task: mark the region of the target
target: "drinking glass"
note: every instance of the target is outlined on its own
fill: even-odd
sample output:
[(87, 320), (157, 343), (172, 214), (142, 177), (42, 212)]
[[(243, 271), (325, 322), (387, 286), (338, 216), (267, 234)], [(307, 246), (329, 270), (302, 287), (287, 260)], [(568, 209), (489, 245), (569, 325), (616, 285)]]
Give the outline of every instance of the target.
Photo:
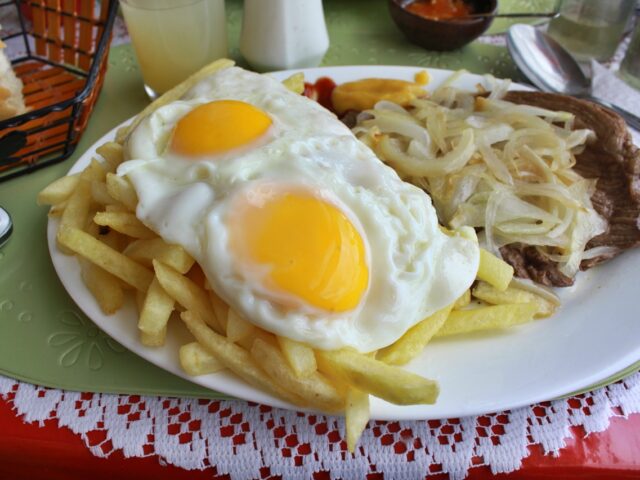
[(120, 0), (124, 17), (141, 70), (146, 91), (149, 97), (153, 99), (171, 88), (208, 63), (227, 55), (227, 42), (224, 0)]
[(640, 90), (640, 21), (637, 21), (635, 29), (628, 48), (619, 70), (620, 76), (628, 83), (635, 88)]
[(614, 54), (622, 35), (627, 22), (636, 4), (636, 0), (563, 0), (560, 4), (559, 15), (551, 20), (549, 24), (548, 33), (569, 51), (579, 61), (588, 61), (592, 59), (600, 61), (606, 60)]

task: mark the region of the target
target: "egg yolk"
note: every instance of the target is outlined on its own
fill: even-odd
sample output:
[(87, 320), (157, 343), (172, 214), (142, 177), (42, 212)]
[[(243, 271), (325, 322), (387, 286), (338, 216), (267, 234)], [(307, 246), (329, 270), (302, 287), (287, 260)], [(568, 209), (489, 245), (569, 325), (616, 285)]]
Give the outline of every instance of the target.
[(179, 120), (175, 128), (171, 142), (171, 148), (174, 152), (187, 156), (200, 156), (208, 154), (218, 154), (248, 144), (264, 135), (272, 123), (271, 118), (263, 111), (247, 103), (234, 100), (218, 100), (201, 105), (194, 109)]
[(310, 305), (328, 312), (343, 312), (356, 308), (367, 287), (369, 275), (364, 244), (359, 233), (343, 212), (331, 204), (307, 194), (287, 192), (279, 193), (258, 201), (245, 201), (236, 211), (230, 225), (230, 240), (236, 254), (245, 264), (266, 268), (265, 287), (285, 292)]

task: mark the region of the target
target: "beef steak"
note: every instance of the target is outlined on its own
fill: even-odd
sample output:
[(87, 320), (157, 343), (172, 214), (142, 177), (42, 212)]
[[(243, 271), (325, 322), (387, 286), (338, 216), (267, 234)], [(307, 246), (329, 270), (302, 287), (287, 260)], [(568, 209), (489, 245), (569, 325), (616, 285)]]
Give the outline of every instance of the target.
[[(633, 143), (631, 135), (624, 120), (614, 112), (591, 102), (563, 95), (538, 92), (510, 91), (503, 99), (518, 104), (526, 104), (557, 111), (566, 111), (575, 115), (575, 128), (588, 128), (595, 132), (596, 140), (588, 144), (582, 153), (576, 155), (575, 170), (585, 178), (597, 178), (596, 190), (592, 197), (594, 209), (608, 221), (608, 228), (606, 232), (595, 237), (588, 243), (587, 248), (605, 246), (614, 247), (609, 253), (582, 261), (581, 270), (588, 269), (621, 253), (625, 250), (640, 245), (640, 151)], [(569, 286), (574, 280), (560, 273), (557, 263), (543, 256), (533, 247), (515, 244), (503, 247), (501, 251), (503, 258), (513, 266), (517, 276), (527, 278), (549, 286)]]

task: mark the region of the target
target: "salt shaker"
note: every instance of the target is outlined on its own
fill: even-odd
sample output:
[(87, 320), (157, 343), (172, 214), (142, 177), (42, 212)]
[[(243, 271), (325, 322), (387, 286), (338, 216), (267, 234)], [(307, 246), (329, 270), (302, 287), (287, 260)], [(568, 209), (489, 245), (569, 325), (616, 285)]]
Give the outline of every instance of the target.
[(240, 45), (240, 51), (244, 57), (255, 70), (264, 71), (312, 67), (318, 66), (329, 46), (329, 41), (322, 4), (322, 0), (245, 0)]

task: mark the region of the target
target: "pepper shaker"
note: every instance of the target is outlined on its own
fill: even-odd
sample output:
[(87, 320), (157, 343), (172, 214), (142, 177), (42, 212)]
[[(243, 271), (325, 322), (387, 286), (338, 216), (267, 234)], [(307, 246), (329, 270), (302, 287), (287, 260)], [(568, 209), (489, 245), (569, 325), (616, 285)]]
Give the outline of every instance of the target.
[(263, 71), (313, 67), (318, 66), (329, 46), (329, 41), (322, 4), (322, 0), (245, 0), (240, 43), (240, 51), (249, 64), (256, 70)]

